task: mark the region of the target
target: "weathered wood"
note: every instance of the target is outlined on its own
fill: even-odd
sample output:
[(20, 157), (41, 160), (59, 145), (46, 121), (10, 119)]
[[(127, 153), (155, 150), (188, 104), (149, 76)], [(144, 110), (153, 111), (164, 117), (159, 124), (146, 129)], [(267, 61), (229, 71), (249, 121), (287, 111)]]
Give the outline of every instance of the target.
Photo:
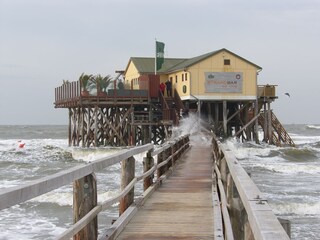
[(272, 112), (271, 112), (272, 110), (271, 109), (270, 102), (266, 103), (268, 104), (268, 111), (267, 116), (268, 116), (267, 120), (268, 130), (268, 139), (269, 143), (273, 144), (271, 143), (273, 143), (272, 132)]
[(221, 175), (219, 170), (217, 166), (215, 166), (214, 169), (218, 177), (217, 179), (218, 183), (218, 188), (220, 193), (221, 207), (224, 225), (226, 239), (231, 240), (235, 239), (234, 238), (233, 234), (232, 227), (229, 214), (227, 207), (227, 205), (228, 205), (226, 196), (225, 189), (221, 180)]
[[(262, 239), (289, 239), (288, 236), (276, 218), (266, 200), (260, 198), (262, 194), (242, 167), (231, 151), (223, 150), (224, 159), (226, 160), (228, 169), (232, 177), (234, 184), (229, 185), (226, 187), (235, 187), (239, 195), (238, 200), (233, 197), (233, 201), (230, 205), (231, 209), (238, 209), (237, 215), (241, 217), (238, 221), (241, 227), (240, 231), (236, 230), (238, 236), (243, 236), (243, 239), (253, 239), (257, 240)], [(222, 144), (218, 142), (219, 148), (224, 149)], [(230, 189), (225, 192), (231, 191)]]
[(70, 107), (68, 113), (69, 111), (69, 119), (68, 134), (68, 144), (70, 147), (72, 142), (71, 135), (71, 121), (72, 123), (71, 119), (72, 115), (70, 114), (72, 113)]
[[(122, 190), (134, 179), (135, 175), (135, 161), (134, 157), (129, 157), (131, 158), (126, 159), (121, 162), (121, 190)], [(134, 189), (132, 189), (127, 195), (120, 200), (119, 209), (119, 215), (121, 216), (122, 212), (123, 214), (127, 208), (133, 203), (134, 197)]]
[(213, 178), (212, 185), (212, 190), (213, 210), (213, 219), (214, 235), (214, 239), (217, 240), (224, 240), (223, 221), (221, 211), (219, 196), (218, 192), (216, 179), (216, 175), (213, 168), (212, 175), (213, 173), (212, 180)]
[(109, 240), (116, 239), (117, 237), (121, 232), (134, 216), (138, 209), (142, 207), (145, 203), (148, 198), (162, 185), (162, 181), (168, 178), (172, 172), (168, 170), (168, 172), (161, 176), (161, 178), (157, 179), (157, 181), (145, 191), (142, 194), (137, 201), (137, 204), (133, 205), (126, 209), (126, 211), (115, 221), (111, 227), (102, 233), (100, 238), (98, 239), (101, 240)]
[[(97, 234), (87, 233), (89, 232), (84, 229), (89, 228), (91, 232), (90, 224), (93, 222), (96, 226), (96, 219), (99, 212), (104, 210), (110, 206), (129, 194), (134, 188), (137, 181), (149, 176), (158, 168), (155, 166), (141, 176), (132, 179), (132, 181), (123, 189), (119, 195), (107, 200), (99, 205), (96, 202), (96, 186), (94, 191), (89, 190), (93, 188), (87, 183), (92, 180), (92, 173), (119, 162), (123, 159), (127, 159), (134, 155), (147, 151), (151, 154), (150, 149), (154, 147), (151, 143), (147, 145), (128, 150), (124, 150), (111, 156), (105, 158), (97, 159), (95, 161), (84, 166), (80, 166), (33, 182), (25, 185), (24, 188), (16, 188), (6, 189), (6, 191), (0, 191), (0, 200), (6, 200), (4, 201), (0, 201), (0, 208), (6, 205), (9, 196), (11, 204), (16, 201), (15, 197), (19, 197), (18, 202), (23, 198), (33, 198), (30, 196), (37, 196), (63, 185), (71, 179), (75, 180), (75, 218), (76, 223), (70, 228), (60, 235), (57, 239), (68, 239), (75, 235), (75, 239), (87, 239), (97, 235)], [(178, 139), (175, 143), (177, 147), (177, 151), (173, 156), (181, 155), (181, 151), (187, 150), (188, 142), (181, 144), (181, 142), (186, 142), (182, 139)], [(151, 193), (155, 186), (161, 185), (162, 180), (166, 179), (168, 175), (173, 171), (170, 167), (170, 171), (166, 172), (152, 188), (148, 188), (146, 195)], [(163, 163), (163, 165), (171, 161), (172, 157), (168, 157)], [(163, 149), (170, 150), (170, 148), (173, 143), (169, 143), (169, 147), (163, 147)], [(93, 228), (97, 231), (97, 226)], [(86, 195), (88, 192), (93, 194)], [(144, 200), (140, 201), (142, 205)], [(24, 195), (24, 193), (28, 193), (28, 195)], [(83, 201), (79, 200), (83, 197)], [(88, 206), (93, 203), (93, 206)], [(87, 196), (89, 200), (86, 201)], [(89, 210), (84, 210), (92, 208)], [(80, 230), (84, 228), (81, 232)]]
[(0, 210), (31, 199), (40, 195), (51, 191), (62, 186), (69, 184), (74, 181), (95, 172), (120, 162), (124, 159), (129, 157), (149, 150), (153, 148), (153, 144), (148, 144), (143, 146), (139, 146), (129, 150), (123, 150), (117, 153), (107, 157), (104, 157), (93, 162), (88, 164), (79, 166), (62, 171), (53, 175), (29, 182), (21, 186), (3, 189), (0, 190)]
[[(73, 206), (73, 214), (74, 224), (80, 220), (88, 213), (97, 205), (97, 186), (96, 179), (94, 174), (89, 175), (85, 177), (75, 181), (73, 187), (74, 187)], [(96, 217), (72, 238), (75, 240), (84, 240), (97, 239), (98, 234), (97, 221), (97, 217)]]
[(227, 135), (227, 118), (228, 112), (227, 105), (227, 101), (224, 100), (223, 103), (223, 133), (226, 138)]
[(159, 163), (160, 164), (166, 160), (166, 155), (164, 150), (163, 152), (159, 153), (157, 159), (157, 164), (159, 168), (157, 170), (157, 178), (160, 178), (161, 176), (165, 171), (164, 172), (164, 167), (159, 167)]
[(70, 228), (65, 231), (56, 238), (56, 239), (63, 240), (69, 240), (77, 233), (95, 219), (99, 212), (101, 212), (101, 206), (97, 205), (99, 206), (94, 207), (87, 215), (82, 218)]
[[(255, 122), (255, 128), (254, 126), (255, 134), (254, 132), (255, 141), (258, 145), (259, 143), (259, 131), (258, 126), (259, 128), (259, 124), (258, 117)], [(259, 113), (259, 104), (258, 100), (255, 101), (254, 110), (255, 115), (256, 117)]]
[(214, 104), (215, 108), (215, 113), (214, 126), (215, 132), (217, 132), (219, 128), (219, 102), (217, 102)]
[(238, 136), (242, 131), (246, 130), (246, 128), (252, 124), (260, 115), (259, 113), (258, 115), (254, 117), (244, 126), (236, 133), (235, 132), (234, 136)]
[[(154, 163), (154, 159), (152, 158), (150, 153), (148, 151), (147, 156), (148, 157), (144, 157), (143, 162), (143, 171), (146, 172), (150, 170), (153, 167)], [(153, 175), (151, 176), (149, 176), (144, 179), (143, 188), (145, 192), (153, 183)]]
[(204, 147), (193, 147), (192, 151), (188, 151), (177, 163), (175, 170), (170, 177), (162, 181), (162, 184), (142, 206), (133, 219), (129, 223), (117, 238), (119, 239), (213, 239), (215, 233), (213, 223), (213, 216), (212, 211), (213, 207), (212, 190), (212, 164), (211, 155), (209, 149)]
[(267, 117), (268, 119), (267, 111), (267, 107), (266, 103), (263, 104), (264, 110), (263, 112), (264, 116), (264, 123), (263, 121), (264, 127), (263, 125), (264, 132), (263, 130), (264, 136), (263, 141), (267, 143), (268, 141), (268, 130)]

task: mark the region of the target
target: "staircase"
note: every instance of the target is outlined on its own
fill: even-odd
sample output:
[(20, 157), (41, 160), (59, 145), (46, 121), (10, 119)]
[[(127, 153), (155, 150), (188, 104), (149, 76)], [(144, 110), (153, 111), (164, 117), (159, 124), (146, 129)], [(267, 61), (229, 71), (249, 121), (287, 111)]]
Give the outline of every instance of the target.
[[(270, 113), (272, 113), (271, 116), (272, 128), (272, 133), (271, 142), (277, 146), (290, 146), (294, 147), (296, 145), (295, 144), (291, 138), (273, 112)], [(259, 124), (263, 129), (265, 126), (265, 114), (262, 112), (259, 117), (258, 120)], [(264, 129), (265, 133), (267, 130), (268, 129)]]
[(164, 97), (162, 93), (161, 92), (159, 93), (160, 103), (162, 110), (162, 120), (165, 121), (172, 121), (173, 125), (179, 125), (180, 113), (181, 108), (183, 111), (184, 107), (183, 104), (177, 91), (175, 89), (174, 91), (174, 97)]

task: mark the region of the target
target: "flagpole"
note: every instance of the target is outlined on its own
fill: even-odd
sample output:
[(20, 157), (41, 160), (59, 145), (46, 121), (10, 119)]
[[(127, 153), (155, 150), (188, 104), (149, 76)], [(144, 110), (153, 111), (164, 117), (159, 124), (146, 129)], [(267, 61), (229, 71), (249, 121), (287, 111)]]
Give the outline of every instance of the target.
[(155, 75), (157, 75), (157, 50), (156, 37), (155, 40)]

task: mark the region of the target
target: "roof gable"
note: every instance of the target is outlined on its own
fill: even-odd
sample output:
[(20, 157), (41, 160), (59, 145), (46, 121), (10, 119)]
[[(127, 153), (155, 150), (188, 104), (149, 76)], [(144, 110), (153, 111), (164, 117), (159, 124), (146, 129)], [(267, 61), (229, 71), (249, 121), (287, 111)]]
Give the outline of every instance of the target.
[[(165, 73), (174, 72), (178, 71), (183, 70), (208, 58), (220, 53), (220, 52), (224, 51), (244, 61), (260, 70), (262, 69), (261, 67), (255, 64), (224, 48), (222, 48), (222, 49), (210, 52), (193, 58), (188, 59), (184, 58), (165, 58), (161, 69), (156, 72), (161, 73)], [(126, 72), (128, 68), (131, 61), (135, 66), (140, 74), (149, 74), (154, 73), (155, 69), (155, 58), (137, 57), (131, 57), (127, 66), (126, 70)]]
[(181, 63), (170, 69), (169, 68), (169, 72), (173, 72), (177, 71), (182, 70), (200, 62), (208, 58), (220, 53), (220, 52), (224, 51), (254, 66), (258, 69), (262, 69), (261, 67), (249, 61), (230, 51), (224, 48), (222, 49), (204, 54), (193, 58), (188, 59), (185, 61)]

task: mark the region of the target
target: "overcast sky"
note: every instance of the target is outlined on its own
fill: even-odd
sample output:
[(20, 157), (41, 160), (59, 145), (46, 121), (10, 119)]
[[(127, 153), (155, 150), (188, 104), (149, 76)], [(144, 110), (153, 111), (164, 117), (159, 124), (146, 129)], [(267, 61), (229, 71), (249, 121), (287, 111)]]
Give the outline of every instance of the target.
[[(131, 56), (154, 57), (154, 38), (165, 43), (165, 57), (191, 58), (212, 51), (225, 48), (264, 68), (258, 77), (258, 84), (273, 84), (278, 85), (276, 92), (279, 98), (271, 106), (282, 123), (297, 123), (320, 124), (320, 111), (317, 105), (320, 101), (320, 79), (319, 75), (320, 39), (320, 0), (314, 0), (163, 0), (159, 1), (143, 0), (0, 0), (0, 124), (68, 124), (68, 114), (66, 109), (54, 109), (54, 88), (62, 84), (63, 78), (73, 81), (78, 79), (82, 72), (115, 76), (115, 70), (124, 70)], [(291, 98), (283, 94), (289, 91)]]

